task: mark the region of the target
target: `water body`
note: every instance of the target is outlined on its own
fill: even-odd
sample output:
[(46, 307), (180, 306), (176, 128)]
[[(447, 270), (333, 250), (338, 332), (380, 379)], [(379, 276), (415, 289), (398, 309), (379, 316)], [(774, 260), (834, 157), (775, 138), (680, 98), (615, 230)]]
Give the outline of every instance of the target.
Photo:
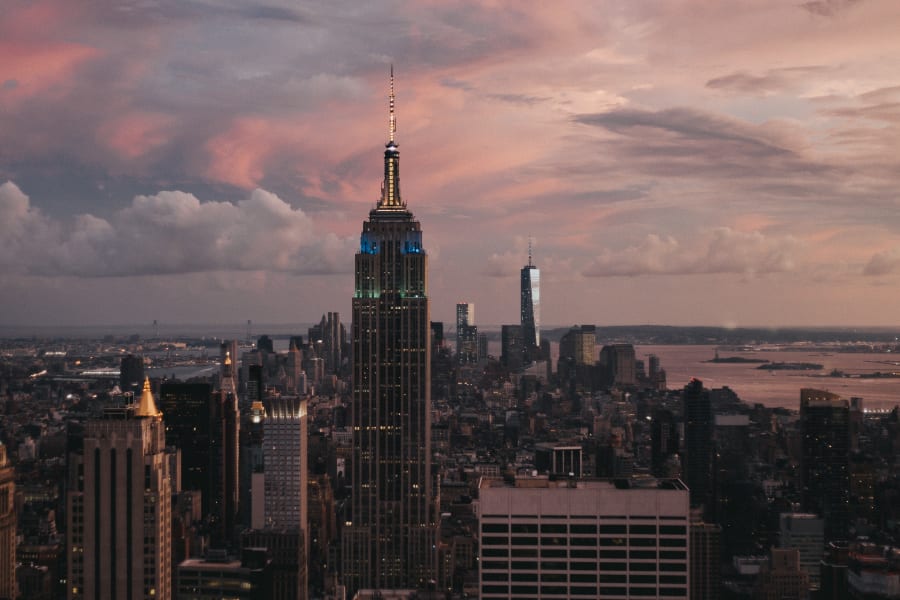
[[(900, 378), (855, 378), (861, 374), (900, 372), (900, 355), (887, 353), (850, 353), (775, 349), (771, 350), (741, 351), (719, 348), (720, 358), (735, 356), (772, 362), (821, 364), (823, 368), (817, 371), (761, 370), (758, 363), (706, 363), (714, 357), (717, 345), (680, 345), (666, 346), (644, 345), (635, 347), (637, 358), (646, 361), (649, 354), (659, 356), (662, 368), (666, 370), (668, 387), (673, 390), (682, 387), (693, 377), (702, 379), (706, 388), (731, 387), (745, 403), (759, 403), (769, 407), (782, 407), (799, 410), (800, 388), (825, 389), (847, 398), (860, 397), (864, 399), (864, 409), (889, 409), (900, 403)], [(841, 378), (828, 376), (834, 368), (852, 377)]]

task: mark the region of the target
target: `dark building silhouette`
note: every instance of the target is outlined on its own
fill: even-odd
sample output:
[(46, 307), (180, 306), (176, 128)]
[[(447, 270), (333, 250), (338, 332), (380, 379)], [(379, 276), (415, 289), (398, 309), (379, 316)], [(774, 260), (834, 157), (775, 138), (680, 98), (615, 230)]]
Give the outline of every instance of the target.
[(239, 503), (239, 461), (240, 418), (234, 368), (230, 354), (226, 356), (222, 365), (220, 389), (213, 394), (210, 429), (210, 449), (209, 478), (211, 541), (216, 546), (228, 545), (235, 540)]
[(144, 380), (144, 364), (143, 357), (138, 355), (129, 354), (121, 358), (119, 384), (120, 390), (124, 393), (132, 393), (136, 398), (139, 394)]
[(525, 352), (525, 346), (522, 335), (523, 329), (521, 325), (501, 325), (501, 364), (512, 373), (522, 369), (524, 364)]
[(432, 354), (444, 345), (444, 337), (443, 322), (437, 321), (430, 321), (432, 349)]
[(838, 395), (825, 391), (805, 388), (801, 390), (800, 421), (802, 440), (801, 475), (804, 509), (821, 515), (825, 521), (825, 542), (844, 539), (848, 537), (850, 493), (849, 453), (850, 437), (850, 416), (849, 403)]
[(673, 463), (677, 458), (680, 442), (680, 437), (678, 431), (678, 424), (672, 412), (664, 409), (656, 410), (652, 418), (651, 433), (651, 465), (654, 477), (671, 477), (680, 476), (680, 471), (677, 475), (670, 472), (674, 467)]
[(606, 380), (610, 385), (621, 386), (634, 386), (637, 382), (635, 351), (631, 344), (614, 344), (605, 346), (600, 350), (599, 361), (605, 373)]
[(700, 521), (692, 520), (690, 527), (690, 600), (718, 600), (720, 596), (720, 548), (721, 526)]
[(340, 372), (343, 359), (343, 347), (346, 336), (345, 330), (340, 320), (339, 312), (329, 312), (323, 315), (320, 322), (308, 331), (310, 347), (315, 348), (318, 357), (323, 359), (325, 363), (325, 371), (330, 374)]
[(359, 589), (414, 589), (436, 577), (436, 513), (433, 501), (431, 462), (430, 335), (429, 306), (426, 287), (427, 260), (420, 226), (400, 197), (399, 154), (394, 138), (393, 77), (391, 95), (391, 135), (384, 154), (384, 179), (381, 198), (363, 225), (359, 250), (355, 259), (355, 291), (352, 303), (352, 493), (350, 522), (344, 525), (342, 551), (342, 577), (349, 598)]
[(274, 345), (272, 339), (267, 335), (260, 335), (257, 340), (257, 349), (261, 352), (265, 352), (270, 354), (274, 353)]
[(704, 520), (711, 521), (713, 510), (714, 472), (714, 445), (713, 441), (714, 427), (713, 416), (708, 389), (704, 390), (702, 380), (694, 378), (684, 388), (683, 397), (684, 445), (685, 455), (682, 465), (684, 480), (690, 491), (690, 500), (692, 507), (702, 507)]
[(210, 514), (210, 492), (211, 430), (213, 410), (213, 387), (207, 383), (163, 383), (160, 388), (160, 405), (166, 426), (165, 438), (167, 446), (174, 446), (181, 450), (181, 490), (201, 490), (202, 514)]

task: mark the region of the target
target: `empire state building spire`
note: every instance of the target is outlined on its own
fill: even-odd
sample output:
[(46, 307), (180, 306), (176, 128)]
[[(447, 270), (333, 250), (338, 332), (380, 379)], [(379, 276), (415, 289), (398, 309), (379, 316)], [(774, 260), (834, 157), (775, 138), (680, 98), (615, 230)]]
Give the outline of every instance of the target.
[(405, 205), (401, 199), (399, 173), (399, 155), (398, 146), (395, 141), (396, 125), (393, 65), (391, 65), (390, 74), (389, 117), (389, 137), (384, 156), (384, 177), (381, 198), (378, 204), (378, 210), (405, 210)]

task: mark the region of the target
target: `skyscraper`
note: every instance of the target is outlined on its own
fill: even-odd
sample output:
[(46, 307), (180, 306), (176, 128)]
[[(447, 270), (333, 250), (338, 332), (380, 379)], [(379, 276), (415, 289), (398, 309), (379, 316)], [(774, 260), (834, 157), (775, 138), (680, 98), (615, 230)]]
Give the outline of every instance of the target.
[(308, 464), (307, 399), (298, 397), (279, 397), (265, 399), (265, 416), (263, 420), (264, 492), (264, 528), (251, 534), (245, 532), (244, 543), (268, 548), (272, 552), (275, 581), (273, 588), (279, 592), (277, 598), (295, 600), (307, 597), (307, 560), (309, 544), (308, 529)]
[(236, 521), (239, 504), (239, 448), (240, 422), (235, 372), (230, 351), (226, 351), (221, 370), (221, 389), (214, 394), (211, 410), (210, 443), (210, 506), (212, 529), (212, 540), (214, 545), (226, 544), (234, 538)]
[(531, 359), (539, 355), (540, 343), (540, 270), (533, 264), (531, 246), (529, 241), (528, 264), (521, 269), (520, 276), (520, 305), (521, 323), (526, 354), (526, 358)]
[(692, 506), (703, 507), (705, 521), (709, 520), (712, 514), (713, 504), (713, 478), (714, 470), (713, 463), (714, 457), (713, 440), (714, 424), (709, 392), (703, 388), (703, 382), (693, 377), (683, 390), (683, 409), (685, 457), (683, 461), (683, 470), (684, 480), (690, 491), (690, 501)]
[(460, 364), (473, 364), (477, 362), (477, 328), (475, 324), (475, 308), (473, 303), (457, 303), (456, 308), (456, 346), (457, 362)]
[(352, 303), (352, 493), (350, 522), (344, 526), (342, 575), (349, 597), (359, 589), (410, 589), (433, 578), (436, 570), (436, 519), (432, 503), (430, 402), (430, 334), (429, 307), (426, 291), (426, 254), (422, 244), (421, 227), (400, 197), (399, 152), (394, 138), (395, 130), (393, 78), (391, 74), (390, 135), (384, 155), (384, 177), (381, 198), (364, 223), (359, 250), (355, 258), (355, 291)]
[(164, 600), (172, 597), (171, 537), (172, 533), (169, 460), (165, 450), (165, 434), (162, 414), (156, 408), (149, 381), (145, 380), (140, 402), (123, 408), (108, 408), (103, 418), (87, 421), (81, 454), (70, 455), (67, 507), (69, 557), (67, 595), (68, 599), (119, 598), (155, 598)]
[(850, 419), (849, 402), (838, 395), (826, 391), (803, 388), (801, 392), (800, 419), (802, 438), (801, 470), (803, 501), (805, 508), (822, 516), (825, 522), (825, 542), (846, 539), (849, 525), (850, 477), (849, 471)]

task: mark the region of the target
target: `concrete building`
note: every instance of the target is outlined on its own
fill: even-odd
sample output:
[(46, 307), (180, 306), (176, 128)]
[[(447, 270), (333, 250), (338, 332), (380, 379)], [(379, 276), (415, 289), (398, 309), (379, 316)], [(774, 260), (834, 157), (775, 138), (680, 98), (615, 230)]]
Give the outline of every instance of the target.
[(108, 408), (103, 418), (87, 421), (81, 454), (74, 453), (69, 456), (69, 490), (67, 495), (68, 561), (67, 599), (127, 598), (165, 600), (172, 597), (172, 549), (171, 494), (168, 457), (165, 451), (165, 434), (162, 414), (157, 410), (149, 380), (145, 380), (140, 402), (123, 408)]
[(689, 561), (689, 494), (680, 480), (637, 479), (631, 480), (554, 480), (544, 477), (516, 478), (514, 485), (488, 478), (482, 481), (479, 488), (478, 513), (481, 554), (479, 579), (482, 598), (586, 598), (660, 597), (687, 598), (690, 584)]
[(810, 590), (818, 590), (820, 586), (820, 564), (823, 558), (825, 549), (824, 534), (824, 521), (813, 514), (797, 513), (781, 513), (779, 522), (780, 526), (779, 547), (798, 549), (800, 557), (800, 567), (809, 575)]

